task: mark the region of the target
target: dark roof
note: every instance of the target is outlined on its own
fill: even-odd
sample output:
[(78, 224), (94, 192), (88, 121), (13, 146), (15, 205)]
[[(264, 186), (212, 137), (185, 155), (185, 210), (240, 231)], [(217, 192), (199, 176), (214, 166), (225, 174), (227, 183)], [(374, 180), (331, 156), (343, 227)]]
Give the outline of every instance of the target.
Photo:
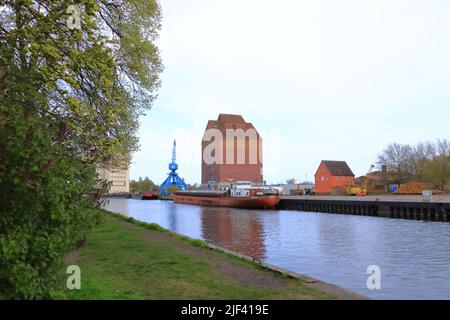
[[(219, 116), (217, 120), (209, 120), (207, 124), (206, 130), (213, 128), (216, 128), (220, 130), (224, 133), (227, 128), (235, 127), (240, 128), (246, 130), (251, 129), (255, 129), (252, 123), (247, 123), (241, 115), (229, 114), (219, 114)], [(258, 131), (257, 134), (259, 135)]]
[(367, 177), (369, 180), (376, 181), (381, 181), (394, 182), (395, 180), (395, 178), (390, 174), (386, 172), (380, 171), (375, 171), (368, 174), (357, 178), (356, 180), (362, 180), (362, 179)]
[(246, 123), (242, 116), (241, 115), (229, 114), (219, 114), (218, 120), (217, 121), (224, 123)]
[(345, 161), (323, 161), (323, 162), (326, 166), (330, 172), (331, 176), (354, 176), (354, 174), (348, 165)]

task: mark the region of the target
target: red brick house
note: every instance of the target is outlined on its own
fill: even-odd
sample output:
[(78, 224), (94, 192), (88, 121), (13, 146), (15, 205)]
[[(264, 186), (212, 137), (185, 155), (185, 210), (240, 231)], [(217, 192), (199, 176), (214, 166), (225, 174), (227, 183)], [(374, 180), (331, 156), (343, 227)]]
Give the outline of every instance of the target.
[(315, 175), (315, 194), (331, 194), (334, 187), (349, 185), (353, 185), (355, 181), (355, 176), (351, 169), (345, 161), (322, 161)]

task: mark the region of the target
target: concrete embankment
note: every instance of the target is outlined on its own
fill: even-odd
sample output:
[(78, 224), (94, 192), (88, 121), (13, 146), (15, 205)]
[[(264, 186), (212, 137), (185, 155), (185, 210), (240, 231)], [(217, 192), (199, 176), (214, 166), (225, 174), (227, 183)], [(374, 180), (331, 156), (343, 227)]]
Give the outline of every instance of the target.
[(392, 218), (432, 221), (450, 222), (450, 196), (436, 196), (430, 201), (423, 201), (422, 196), (379, 196), (357, 197), (327, 196), (284, 196), (281, 201), (279, 209), (284, 210), (291, 210), (313, 212), (359, 215)]

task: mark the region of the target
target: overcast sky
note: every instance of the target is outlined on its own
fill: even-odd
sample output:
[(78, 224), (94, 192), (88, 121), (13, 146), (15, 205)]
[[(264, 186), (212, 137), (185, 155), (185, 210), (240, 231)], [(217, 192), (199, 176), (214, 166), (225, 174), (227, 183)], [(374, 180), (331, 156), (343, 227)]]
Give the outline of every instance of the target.
[(446, 0), (307, 0), (160, 0), (163, 13), (162, 29), (158, 43), (165, 67), (159, 96), (153, 108), (141, 121), (141, 151), (135, 154), (131, 168), (131, 178), (147, 176), (159, 184), (165, 179), (170, 161), (173, 138), (177, 139), (180, 174), (189, 183), (201, 182), (201, 137), (209, 119), (216, 119), (220, 112), (242, 114), (247, 122), (252, 122), (264, 140), (264, 178), (269, 182), (279, 182), (293, 177), (311, 180), (321, 160), (346, 160), (357, 176), (366, 173), (380, 151), (390, 142), (411, 143), (450, 137), (450, 1)]

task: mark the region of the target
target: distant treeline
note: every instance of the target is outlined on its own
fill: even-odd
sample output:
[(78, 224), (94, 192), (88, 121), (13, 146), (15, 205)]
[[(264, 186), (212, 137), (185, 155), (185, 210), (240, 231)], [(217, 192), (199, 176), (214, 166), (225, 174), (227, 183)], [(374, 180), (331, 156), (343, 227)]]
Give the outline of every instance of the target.
[(159, 192), (159, 186), (157, 185), (151, 180), (147, 177), (146, 176), (143, 180), (141, 176), (137, 181), (135, 180), (131, 180), (130, 183), (130, 191), (134, 193), (145, 192), (155, 192), (155, 193)]
[(439, 139), (435, 142), (424, 142), (414, 145), (392, 143), (378, 155), (378, 164), (383, 165), (387, 165), (389, 171), (397, 181), (399, 183), (404, 183), (413, 181), (431, 183), (435, 184), (441, 190), (448, 190), (450, 186), (450, 141), (445, 139), (440, 141)]
[[(159, 193), (160, 189), (160, 186), (156, 184), (150, 179), (146, 176), (143, 180), (141, 176), (137, 181), (135, 180), (130, 180), (130, 192), (134, 193), (149, 192), (155, 193)], [(198, 184), (193, 184), (195, 185), (188, 184), (188, 189), (191, 190), (200, 188)], [(168, 190), (177, 189), (174, 187), (172, 187)]]

